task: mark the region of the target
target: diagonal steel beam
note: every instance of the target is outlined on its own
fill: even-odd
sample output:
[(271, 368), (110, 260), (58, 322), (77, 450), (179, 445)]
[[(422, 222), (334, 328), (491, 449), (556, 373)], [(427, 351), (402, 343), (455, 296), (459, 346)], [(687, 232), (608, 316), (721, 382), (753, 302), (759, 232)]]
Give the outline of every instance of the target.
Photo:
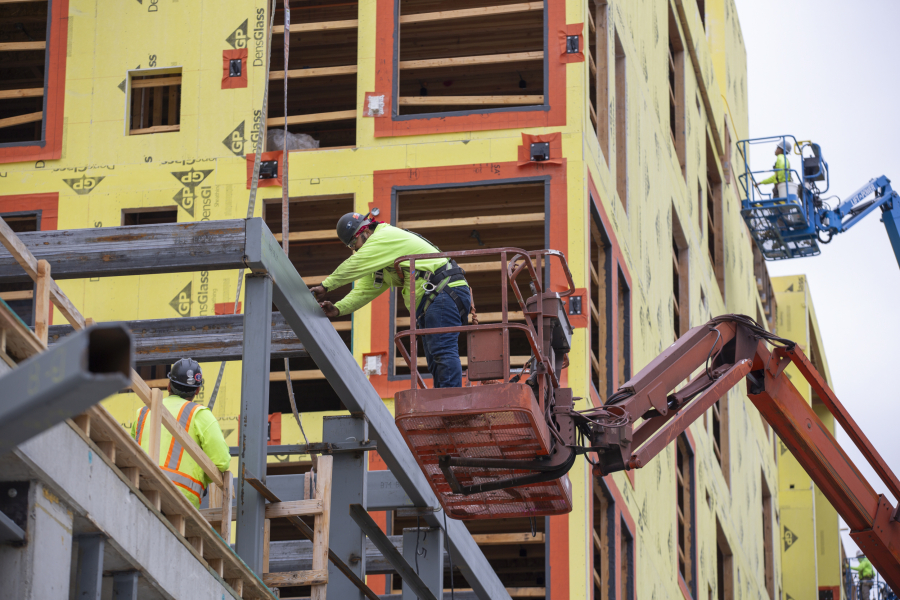
[(128, 386), (130, 380), (131, 340), (128, 331), (119, 324), (100, 324), (82, 331), (52, 349), (33, 356), (20, 364), (0, 379), (3, 400), (0, 404), (0, 455), (63, 420), (79, 414), (116, 391)]
[[(274, 282), (273, 301), (349, 411), (365, 413), (370, 425), (370, 433), (378, 442), (378, 451), (414, 504), (421, 507), (440, 506), (413, 456), (396, 427), (392, 416), (329, 321), (324, 315), (306, 285), (261, 219), (252, 219), (247, 222), (246, 264), (254, 272), (267, 272)], [(430, 513), (424, 518), (429, 525), (439, 527), (446, 525), (445, 531), (451, 546), (453, 561), (482, 600), (509, 599), (509, 594), (461, 521), (440, 519), (437, 514)]]
[[(134, 361), (136, 367), (172, 363), (187, 355), (199, 362), (232, 361), (243, 359), (244, 315), (226, 315), (128, 321), (121, 323), (131, 331), (134, 342)], [(306, 357), (308, 353), (279, 313), (272, 313), (272, 359), (281, 358)], [(74, 333), (74, 329), (69, 324), (49, 327), (49, 342), (52, 347)]]

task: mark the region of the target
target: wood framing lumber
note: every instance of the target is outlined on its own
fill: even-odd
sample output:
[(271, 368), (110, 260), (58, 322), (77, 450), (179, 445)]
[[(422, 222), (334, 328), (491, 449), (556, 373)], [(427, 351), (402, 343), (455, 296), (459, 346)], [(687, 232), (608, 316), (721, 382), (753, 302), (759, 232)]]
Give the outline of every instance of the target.
[[(290, 34), (303, 32), (324, 31), (332, 31), (352, 29), (358, 28), (358, 20), (344, 20), (342, 21), (332, 21), (312, 23), (292, 23), (290, 26)], [(278, 26), (274, 26), (272, 30), (273, 34), (284, 34), (284, 25)]]
[(0, 90), (0, 99), (24, 98), (35, 97), (42, 97), (44, 94), (44, 88), (27, 88), (29, 89)]
[[(90, 444), (106, 440), (114, 442), (117, 448), (116, 462), (112, 462), (103, 454), (101, 459), (115, 469), (138, 497), (145, 496), (147, 491), (157, 492), (159, 499), (159, 508), (147, 505), (158, 513), (159, 518), (170, 523), (173, 532), (181, 535), (184, 544), (191, 549), (198, 560), (204, 561), (212, 567), (216, 559), (222, 560), (223, 577), (229, 579), (241, 579), (244, 583), (243, 598), (274, 599), (272, 593), (255, 574), (244, 564), (227, 543), (212, 529), (199, 512), (172, 483), (128, 433), (102, 405), (96, 405), (87, 411), (92, 424), (90, 437), (73, 423), (69, 423), (75, 431)], [(128, 468), (136, 468), (141, 474), (142, 489), (138, 489), (123, 471)], [(184, 535), (180, 531), (180, 527), (172, 524), (172, 520), (184, 519)]]
[(43, 347), (40, 341), (31, 330), (5, 302), (0, 301), (0, 330), (4, 335), (5, 346), (4, 353), (19, 362), (42, 351)]
[(402, 106), (441, 106), (450, 105), (457, 106), (480, 105), (539, 105), (544, 103), (544, 96), (540, 95), (529, 96), (509, 95), (507, 96), (425, 96), (403, 97), (398, 98), (398, 104)]
[(305, 586), (318, 585), (327, 583), (327, 576), (328, 574), (327, 569), (274, 573), (263, 573), (263, 582), (270, 587), (282, 587)]
[[(287, 75), (288, 79), (295, 79), (357, 74), (358, 70), (358, 65), (349, 65), (348, 66), (326, 67), (288, 70)], [(283, 80), (285, 76), (285, 71), (271, 71), (269, 75), (269, 80)]]
[(36, 337), (40, 340), (42, 345), (46, 347), (48, 340), (48, 330), (51, 310), (50, 303), (50, 290), (52, 282), (50, 278), (50, 266), (48, 262), (41, 259), (38, 263), (35, 300), (34, 317), (35, 325), (34, 329)]
[(0, 52), (17, 51), (40, 50), (46, 49), (46, 41), (30, 41), (28, 42), (10, 42), (0, 43)]
[(496, 64), (515, 62), (544, 61), (544, 53), (539, 51), (511, 53), (489, 55), (483, 55), (460, 57), (415, 60), (399, 61), (397, 66), (401, 70), (462, 66)]
[(181, 75), (174, 76), (148, 79), (132, 79), (131, 85), (131, 89), (152, 88), (163, 87), (183, 84)]
[[(358, 112), (354, 109), (352, 110), (338, 111), (305, 115), (287, 116), (287, 124), (292, 125), (316, 123), (355, 119)], [(267, 127), (277, 127), (285, 125), (285, 117), (278, 118), (269, 118), (266, 122)]]
[(21, 291), (4, 292), (0, 293), (0, 298), (6, 302), (22, 300), (31, 300), (34, 296), (34, 290), (23, 290)]
[(331, 502), (333, 463), (333, 457), (329, 455), (321, 455), (315, 463), (317, 478), (315, 498), (321, 501), (323, 508), (322, 512), (314, 516), (314, 527), (312, 567), (313, 571), (323, 571), (326, 575), (326, 581), (321, 584), (313, 584), (311, 592), (311, 600), (325, 600), (328, 568), (329, 554), (329, 541), (331, 522)]
[(175, 132), (180, 130), (180, 124), (176, 124), (174, 125), (159, 125), (146, 128), (129, 130), (129, 135), (140, 135), (156, 133), (171, 132)]
[(432, 21), (491, 16), (496, 15), (518, 13), (538, 10), (543, 11), (544, 7), (544, 2), (529, 2), (525, 3), (496, 6), (491, 6), (468, 9), (435, 12), (406, 15), (401, 15), (399, 19), (400, 24), (407, 24)]
[[(245, 232), (246, 223), (244, 219), (190, 222), (172, 224), (162, 224), (29, 232), (18, 234), (18, 241), (38, 259), (46, 259), (51, 264), (54, 280), (129, 275), (240, 269), (244, 266)], [(30, 271), (23, 272), (15, 257), (0, 250), (0, 283), (27, 282), (32, 280), (31, 274), (36, 274), (36, 260)], [(0, 235), (0, 243), (7, 237)]]
[[(280, 502), (273, 502), (266, 505), (265, 514), (266, 519), (285, 518), (295, 516), (310, 516), (322, 514), (323, 510), (323, 502), (319, 499), (315, 498), (314, 499)], [(226, 507), (217, 507), (215, 508), (201, 509), (200, 512), (208, 522), (221, 522), (225, 520), (225, 513), (229, 512)], [(232, 514), (231, 520), (236, 520), (236, 515)]]
[(0, 119), (0, 128), (4, 128), (11, 127), (27, 123), (37, 122), (43, 120), (44, 113), (42, 112), (37, 112)]

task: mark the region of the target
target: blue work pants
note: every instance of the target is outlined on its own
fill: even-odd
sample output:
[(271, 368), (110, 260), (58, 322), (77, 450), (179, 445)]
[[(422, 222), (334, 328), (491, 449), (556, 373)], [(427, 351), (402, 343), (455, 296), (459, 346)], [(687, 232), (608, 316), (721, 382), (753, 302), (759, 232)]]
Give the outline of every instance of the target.
[[(423, 344), (428, 371), (432, 374), (434, 388), (462, 387), (462, 371), (458, 343), (459, 333), (446, 333), (448, 334), (424, 335), (418, 338)], [(467, 325), (471, 303), (471, 294), (467, 285), (442, 290), (423, 314), (421, 308), (417, 312), (417, 328), (435, 328)], [(449, 293), (451, 289), (462, 302), (465, 312), (461, 314), (459, 307)]]

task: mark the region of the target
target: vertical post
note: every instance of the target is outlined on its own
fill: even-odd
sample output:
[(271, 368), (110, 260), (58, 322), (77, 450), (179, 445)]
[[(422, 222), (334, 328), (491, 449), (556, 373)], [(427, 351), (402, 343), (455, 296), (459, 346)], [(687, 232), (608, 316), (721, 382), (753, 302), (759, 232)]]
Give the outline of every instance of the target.
[(46, 346), (48, 342), (49, 320), (51, 307), (50, 306), (50, 287), (52, 281), (50, 275), (50, 264), (45, 260), (39, 260), (37, 266), (37, 278), (35, 294), (35, 334), (42, 342)]
[[(438, 600), (442, 600), (444, 567), (444, 544), (443, 531), (440, 527), (433, 528), (411, 528), (403, 530), (403, 556), (410, 565), (417, 569), (417, 573), (423, 582)], [(408, 584), (404, 580), (402, 594), (402, 600), (416, 600), (418, 596), (409, 588)]]
[(79, 537), (79, 570), (77, 599), (82, 600), (101, 600), (103, 565), (103, 558), (105, 539), (102, 535), (87, 535)]
[(271, 333), (272, 281), (267, 275), (246, 275), (241, 401), (239, 472), (237, 500), (236, 552), (255, 573), (262, 574), (264, 537), (265, 499), (245, 480), (244, 467), (254, 475), (265, 482), (266, 471)]
[[(330, 568), (329, 554), (330, 544), (331, 507), (332, 499), (333, 469), (332, 455), (322, 455), (318, 460), (316, 466), (317, 473), (316, 498), (323, 502), (323, 512), (314, 517), (314, 532), (312, 562), (312, 571), (321, 571)], [(312, 585), (311, 590), (311, 600), (326, 600), (329, 583)], [(333, 581), (329, 574), (328, 582)]]
[(138, 581), (139, 571), (129, 571), (114, 573), (113, 578), (113, 600), (137, 600)]
[[(358, 504), (367, 508), (367, 459), (365, 451), (351, 453), (345, 452), (332, 454), (332, 514), (347, 516), (350, 504)], [(365, 579), (365, 535), (355, 522), (346, 518), (334, 519), (329, 539), (329, 547), (361, 579)], [(367, 420), (350, 416), (336, 416), (323, 418), (323, 441), (332, 443), (363, 442), (368, 439), (368, 425)], [(333, 598), (352, 600), (365, 600), (363, 594), (333, 564), (329, 564), (328, 588)]]
[(231, 543), (232, 517), (233, 483), (233, 475), (230, 470), (223, 473), (223, 486), (221, 491), (222, 505), (222, 520), (220, 524), (220, 535), (227, 544)]
[(150, 445), (148, 455), (159, 464), (160, 456), (161, 430), (162, 410), (165, 410), (162, 401), (162, 391), (157, 388), (152, 388), (151, 392), (150, 413), (148, 417), (149, 421), (149, 435)]

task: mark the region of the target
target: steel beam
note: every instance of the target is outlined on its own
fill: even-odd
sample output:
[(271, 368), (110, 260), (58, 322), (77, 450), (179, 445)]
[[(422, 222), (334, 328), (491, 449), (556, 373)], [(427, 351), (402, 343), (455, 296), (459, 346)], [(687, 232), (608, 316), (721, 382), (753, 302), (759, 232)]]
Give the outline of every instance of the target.
[[(439, 528), (409, 528), (403, 530), (403, 546), (402, 555), (410, 565), (414, 565), (416, 572), (422, 581), (433, 594), (437, 600), (442, 600), (444, 575), (444, 545), (443, 530)], [(418, 600), (414, 589), (403, 579), (402, 600)]]
[[(344, 452), (332, 455), (333, 464), (331, 502), (332, 521), (328, 546), (353, 572), (359, 579), (365, 580), (365, 536), (357, 524), (350, 520), (333, 516), (346, 514), (351, 505), (367, 506), (367, 453), (361, 450), (354, 453)], [(334, 443), (349, 442), (359, 444), (368, 440), (368, 428), (365, 419), (352, 416), (326, 416), (323, 420), (322, 441)], [(328, 590), (334, 597), (350, 600), (364, 600), (363, 594), (333, 563), (329, 563)]]
[[(366, 476), (367, 480), (367, 511), (386, 511), (413, 507), (412, 502), (403, 490), (396, 478), (390, 471), (368, 471)], [(305, 474), (298, 474), (294, 475), (275, 475), (267, 477), (267, 486), (281, 498), (285, 500), (296, 500), (303, 499), (304, 480)]]
[(115, 324), (98, 324), (78, 333), (52, 349), (33, 356), (0, 378), (0, 386), (4, 400), (0, 405), (0, 455), (35, 435), (70, 417), (76, 416), (113, 393), (129, 385), (132, 347), (130, 335), (123, 326)]
[[(242, 359), (244, 328), (244, 316), (241, 314), (129, 321), (121, 323), (131, 331), (134, 342), (134, 361), (136, 367), (173, 363), (179, 359), (188, 356), (199, 362), (234, 361)], [(307, 353), (279, 312), (273, 312), (272, 317), (271, 359), (306, 357)], [(49, 340), (51, 347), (73, 334), (74, 330), (69, 324), (49, 327)]]
[(138, 600), (138, 580), (140, 573), (137, 571), (127, 571), (125, 572), (117, 572), (113, 574), (113, 591), (112, 600)]
[(21, 542), (25, 540), (25, 533), (15, 522), (2, 512), (0, 512), (0, 543)]
[[(306, 285), (261, 219), (250, 219), (247, 225), (246, 264), (254, 271), (267, 272), (274, 281), (274, 302), (349, 411), (365, 413), (370, 426), (370, 433), (378, 442), (378, 451), (416, 507), (439, 506), (438, 501), (410, 451), (396, 427), (392, 416), (329, 321), (324, 315)], [(458, 567), (479, 597), (485, 600), (509, 599), (508, 593), (461, 521), (447, 520), (446, 533), (450, 542), (454, 565)], [(437, 514), (431, 513), (423, 519), (431, 526), (443, 526), (443, 521)]]
[[(22, 243), (30, 250), (37, 260), (46, 259), (51, 265), (54, 280), (131, 275), (237, 269), (242, 268), (245, 245), (245, 219), (218, 221), (94, 228), (87, 229), (27, 232), (17, 234)], [(0, 247), (0, 283), (31, 282), (30, 278), (5, 249)]]
[(104, 555), (105, 537), (99, 534), (80, 536), (78, 540), (78, 585), (76, 597), (80, 600), (101, 600)]
[(263, 573), (265, 498), (245, 480), (245, 468), (265, 480), (267, 454), (266, 450), (269, 400), (269, 383), (271, 334), (272, 280), (266, 275), (247, 275), (245, 285), (245, 329), (252, 334), (244, 336), (242, 370), (239, 472), (237, 499), (236, 552), (255, 573)]

